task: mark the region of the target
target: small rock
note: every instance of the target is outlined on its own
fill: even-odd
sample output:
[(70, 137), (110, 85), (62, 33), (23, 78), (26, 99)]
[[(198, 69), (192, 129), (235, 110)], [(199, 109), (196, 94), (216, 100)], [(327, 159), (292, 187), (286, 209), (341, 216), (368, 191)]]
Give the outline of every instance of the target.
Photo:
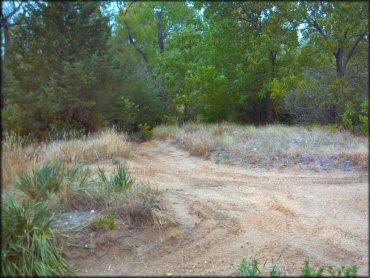
[(173, 274), (171, 273), (166, 273), (167, 276), (171, 276)]
[(90, 214), (92, 214), (96, 211), (92, 210), (91, 209)]

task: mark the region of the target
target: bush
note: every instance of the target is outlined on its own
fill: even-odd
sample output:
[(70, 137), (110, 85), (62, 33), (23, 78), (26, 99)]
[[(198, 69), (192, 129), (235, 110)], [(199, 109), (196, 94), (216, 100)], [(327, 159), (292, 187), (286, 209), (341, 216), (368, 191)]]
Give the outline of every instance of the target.
[(103, 188), (92, 179), (93, 173), (88, 169), (83, 168), (84, 164), (76, 164), (72, 166), (67, 166), (62, 159), (56, 162), (47, 162), (29, 172), (25, 172), (17, 179), (16, 184), (17, 188), (28, 195), (32, 199), (38, 201), (51, 199), (52, 195), (57, 205), (63, 205), (65, 209), (74, 210), (98, 208), (107, 204), (109, 197), (105, 192), (107, 188)]
[(54, 214), (49, 210), (47, 202), (35, 202), (28, 200), (21, 202), (18, 201), (9, 193), (3, 198), (2, 207), (2, 276), (64, 276), (73, 274), (72, 270), (58, 251), (57, 246), (56, 237), (50, 225), (54, 218)]
[(64, 181), (65, 177), (65, 167), (62, 161), (59, 161), (55, 163), (47, 163), (43, 164), (40, 168), (35, 168), (30, 172), (26, 172), (20, 175), (19, 179), (16, 180), (16, 186), (22, 191), (31, 197), (31, 198), (36, 200), (47, 199), (50, 193), (55, 192), (53, 193), (59, 192), (61, 186)]
[(115, 229), (116, 226), (115, 221), (115, 210), (113, 210), (106, 216), (101, 218), (96, 222), (96, 226), (99, 227), (103, 227), (107, 230), (111, 231)]
[(150, 140), (153, 136), (153, 134), (150, 126), (146, 123), (142, 124), (139, 124), (138, 127), (139, 128), (141, 137), (142, 137), (146, 140)]
[(118, 164), (114, 170), (113, 175), (109, 177), (107, 177), (104, 170), (100, 168), (98, 168), (98, 172), (99, 180), (100, 184), (108, 191), (120, 192), (124, 192), (126, 191), (133, 185), (134, 181), (133, 179), (128, 172), (128, 169)]
[(62, 160), (54, 162), (47, 162), (43, 164), (38, 168), (33, 168), (32, 172), (24, 172), (16, 181), (16, 187), (33, 199), (38, 200), (44, 200), (48, 199), (50, 194), (53, 193), (66, 192), (74, 184), (81, 188), (87, 183), (90, 175), (90, 171), (82, 171), (82, 164), (76, 164), (69, 168)]
[(345, 112), (343, 113), (341, 117), (342, 121), (344, 127), (349, 129), (355, 132), (368, 133), (369, 129), (368, 118), (368, 101), (363, 101), (357, 108), (352, 104), (348, 104), (347, 103)]

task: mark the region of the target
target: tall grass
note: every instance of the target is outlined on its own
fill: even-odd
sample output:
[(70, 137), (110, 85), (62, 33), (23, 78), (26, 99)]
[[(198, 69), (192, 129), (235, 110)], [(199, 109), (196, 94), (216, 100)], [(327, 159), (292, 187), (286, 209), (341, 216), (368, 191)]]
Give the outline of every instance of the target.
[(47, 160), (64, 159), (67, 163), (72, 163), (84, 161), (84, 162), (91, 163), (99, 160), (116, 158), (117, 157), (122, 157), (129, 158), (131, 155), (131, 147), (126, 135), (122, 133), (118, 133), (115, 129), (111, 128), (111, 129), (104, 130), (84, 138), (74, 139), (66, 141), (62, 140), (53, 142), (42, 149), (43, 157)]
[(38, 164), (40, 160), (38, 153), (41, 146), (31, 141), (30, 138), (20, 137), (15, 134), (10, 133), (6, 133), (3, 135), (2, 146), (2, 186), (6, 187), (14, 182), (15, 177), (21, 172), (25, 169), (28, 169), (33, 166)]
[(69, 163), (85, 162), (90, 163), (103, 159), (113, 159), (119, 157), (129, 158), (131, 155), (131, 145), (127, 140), (127, 135), (118, 132), (112, 128), (104, 130), (92, 135), (81, 138), (81, 134), (71, 132), (64, 136), (65, 140), (54, 141), (49, 144), (44, 142), (33, 142), (30, 138), (20, 137), (14, 134), (5, 133), (3, 137), (2, 148), (2, 181), (3, 187), (7, 187), (13, 183), (15, 178), (22, 172), (38, 166), (43, 163), (49, 161), (56, 161), (62, 159)]
[(2, 276), (66, 276), (72, 274), (72, 270), (59, 252), (57, 246), (56, 237), (50, 225), (54, 218), (54, 214), (49, 210), (47, 202), (35, 202), (28, 200), (21, 202), (14, 198), (14, 196), (8, 192), (2, 199), (2, 272)]
[(228, 123), (206, 125), (202, 124), (187, 124), (180, 128), (173, 126), (162, 126), (156, 127), (153, 131), (154, 136), (159, 139), (168, 139), (184, 148), (194, 155), (205, 156), (213, 155), (217, 159), (224, 162), (231, 162), (255, 164), (260, 166), (279, 165), (292, 165), (298, 163), (324, 164), (327, 161), (340, 161), (348, 160), (357, 165), (366, 168), (368, 163), (368, 141), (366, 136), (357, 136), (347, 131), (331, 131), (323, 127), (319, 127), (307, 128), (303, 126), (294, 126), (274, 125), (257, 127), (253, 126), (244, 126)]

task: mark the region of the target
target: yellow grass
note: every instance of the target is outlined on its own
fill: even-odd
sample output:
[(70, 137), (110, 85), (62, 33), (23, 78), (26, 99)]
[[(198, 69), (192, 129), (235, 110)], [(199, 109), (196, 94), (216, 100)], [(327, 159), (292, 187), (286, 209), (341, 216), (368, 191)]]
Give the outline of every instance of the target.
[(324, 127), (316, 127), (312, 129), (308, 129), (303, 126), (270, 125), (258, 127), (252, 126), (245, 126), (228, 123), (206, 125), (202, 124), (187, 124), (180, 128), (172, 126), (162, 126), (156, 127), (153, 131), (154, 136), (159, 139), (168, 139), (174, 143), (179, 145), (194, 155), (205, 156), (212, 154), (219, 157), (226, 157), (228, 161), (241, 161), (253, 164), (258, 164), (264, 166), (269, 166), (273, 164), (289, 165), (300, 163), (331, 163), (331, 160), (344, 159), (348, 160), (355, 164), (365, 168), (368, 168), (368, 140), (366, 136), (357, 136), (347, 131), (341, 131), (333, 132)]
[(84, 162), (89, 163), (104, 159), (112, 159), (116, 157), (130, 158), (131, 154), (131, 146), (127, 139), (126, 134), (120, 133), (112, 129), (108, 129), (82, 139), (75, 139), (56, 141), (49, 144), (45, 143), (30, 143), (25, 138), (21, 138), (13, 134), (5, 134), (2, 147), (2, 183), (4, 188), (13, 183), (15, 178), (22, 172), (29, 170), (34, 166), (36, 166), (46, 161), (54, 161), (59, 159), (63, 159), (68, 163)]
[(131, 155), (131, 148), (130, 144), (127, 140), (127, 136), (124, 134), (116, 132), (113, 128), (108, 130), (102, 131), (87, 138), (79, 139), (74, 139), (67, 141), (57, 141), (45, 147), (42, 151), (46, 160), (64, 159), (67, 163), (84, 162), (91, 163), (99, 160), (110, 159), (117, 157), (129, 158)]
[(13, 134), (5, 134), (2, 145), (2, 184), (4, 188), (11, 184), (14, 180), (22, 171), (30, 169), (33, 166), (39, 163), (40, 161), (38, 154), (40, 147), (39, 145), (32, 143), (27, 146), (25, 145), (28, 143), (26, 139), (17, 136)]

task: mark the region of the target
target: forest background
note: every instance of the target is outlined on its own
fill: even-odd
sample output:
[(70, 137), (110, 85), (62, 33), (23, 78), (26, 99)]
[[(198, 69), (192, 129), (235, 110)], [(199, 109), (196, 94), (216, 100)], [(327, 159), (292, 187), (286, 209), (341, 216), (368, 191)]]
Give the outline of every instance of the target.
[(208, 123), (225, 121), (256, 125), (277, 123), (292, 124), (329, 125), (334, 128), (345, 128), (361, 133), (368, 132), (368, 69), (369, 39), (368, 26), (369, 2), (251, 2), (123, 2), (49, 1), (29, 2), (3, 1), (1, 18), (2, 40), (2, 123), (5, 131), (43, 139), (76, 129), (84, 133), (93, 132), (101, 128), (114, 125), (117, 129), (130, 131), (147, 130), (159, 124), (180, 124), (191, 121)]

